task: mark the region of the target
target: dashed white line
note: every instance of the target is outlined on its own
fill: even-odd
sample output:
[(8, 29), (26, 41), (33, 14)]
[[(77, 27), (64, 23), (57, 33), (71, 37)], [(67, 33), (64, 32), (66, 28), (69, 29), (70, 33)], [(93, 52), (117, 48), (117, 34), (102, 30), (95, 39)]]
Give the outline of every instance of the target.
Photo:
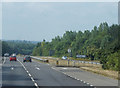
[(30, 72), (28, 75), (31, 77), (31, 76)]
[(55, 68), (51, 67), (53, 69), (57, 71)]
[(40, 70), (40, 68), (36, 67), (37, 70)]
[(76, 77), (73, 78), (78, 79)]
[(64, 69), (68, 69), (66, 68), (61, 68)]
[(38, 83), (34, 83), (34, 85), (38, 88), (40, 87), (36, 84)]
[(4, 57), (3, 65), (6, 61), (6, 58)]
[(86, 83), (84, 80), (83, 83)]
[(36, 83), (32, 76), (23, 64), (18, 60), (19, 62), (23, 67), (30, 77), (32, 81), (33, 81), (35, 86), (38, 88), (39, 88), (38, 84)]
[(90, 83), (87, 83), (88, 86)]
[[(88, 83), (82, 80), (75, 78), (77, 77), (71, 77), (73, 76), (66, 74), (68, 73), (63, 72), (62, 73), (70, 77), (80, 81), (88, 85), (92, 86), (94, 86), (89, 84), (91, 83)], [(60, 71), (58, 70), (53, 67), (50, 67), (53, 69), (59, 72), (62, 72)], [(65, 69), (67, 68), (62, 68)]]
[(94, 85), (89, 85), (92, 86)]
[(13, 66), (12, 68), (11, 66), (11, 70), (14, 70)]
[(63, 74), (67, 75), (66, 74), (66, 73), (63, 72)]
[(33, 82), (35, 81), (32, 76), (31, 79)]

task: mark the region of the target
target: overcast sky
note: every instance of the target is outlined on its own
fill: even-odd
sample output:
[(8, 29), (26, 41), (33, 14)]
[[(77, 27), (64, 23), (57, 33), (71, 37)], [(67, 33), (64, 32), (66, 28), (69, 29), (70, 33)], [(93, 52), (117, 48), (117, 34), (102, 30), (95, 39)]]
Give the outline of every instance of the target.
[(106, 22), (110, 25), (119, 23), (118, 22), (118, 3), (116, 2), (73, 2), (65, 2), (44, 2), (19, 2), (14, 3), (10, 2), (4, 2), (2, 5), (2, 39), (11, 40), (26, 40), (37, 41), (41, 41), (44, 39), (48, 41), (49, 41), (53, 38), (58, 35), (61, 36), (68, 30), (77, 31), (82, 30), (80, 31), (88, 30), (92, 30), (94, 26), (98, 26), (101, 22)]

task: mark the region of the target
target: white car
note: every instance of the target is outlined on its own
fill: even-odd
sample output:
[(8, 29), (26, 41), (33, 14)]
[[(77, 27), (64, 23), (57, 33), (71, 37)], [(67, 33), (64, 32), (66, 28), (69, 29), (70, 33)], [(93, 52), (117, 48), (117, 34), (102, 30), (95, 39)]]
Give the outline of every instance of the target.
[(67, 59), (67, 56), (63, 56), (62, 59), (65, 60)]
[(9, 57), (9, 53), (5, 53), (4, 56), (5, 57)]

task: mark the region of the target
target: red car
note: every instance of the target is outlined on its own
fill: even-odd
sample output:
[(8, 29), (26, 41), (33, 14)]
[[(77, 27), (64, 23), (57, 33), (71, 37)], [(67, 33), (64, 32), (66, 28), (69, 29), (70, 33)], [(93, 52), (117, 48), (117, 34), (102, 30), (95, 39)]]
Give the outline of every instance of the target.
[(16, 56), (10, 56), (10, 61), (16, 61)]

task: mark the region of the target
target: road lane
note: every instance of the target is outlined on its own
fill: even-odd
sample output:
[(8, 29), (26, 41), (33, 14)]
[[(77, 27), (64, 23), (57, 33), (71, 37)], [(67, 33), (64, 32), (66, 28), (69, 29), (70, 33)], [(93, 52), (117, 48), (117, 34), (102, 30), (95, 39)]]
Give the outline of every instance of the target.
[(43, 86), (48, 87), (48, 86), (50, 87), (57, 86), (61, 87), (61, 86), (66, 88), (66, 87), (70, 86), (68, 87), (76, 86), (76, 88), (80, 86), (84, 86), (84, 88), (88, 87), (91, 88), (90, 85), (80, 81), (72, 78), (64, 74), (53, 69), (47, 64), (39, 63), (35, 61), (31, 62), (23, 62), (23, 57), (17, 57), (18, 60), (16, 61), (9, 61), (9, 58), (6, 58), (6, 60), (2, 67), (2, 88), (7, 87), (11, 87), (11, 86), (15, 88), (16, 87), (20, 87), (27, 88), (25, 87), (34, 88), (38, 88), (42, 86), (43, 88)]
[(114, 87), (112, 88), (116, 87), (115, 88), (118, 86), (118, 80), (116, 79), (110, 78), (99, 74), (95, 74), (95, 73), (83, 70), (79, 68), (71, 67), (60, 67), (56, 66), (58, 67), (54, 66), (52, 68), (60, 72), (62, 72), (62, 73), (67, 75), (78, 80), (81, 80), (87, 82), (88, 85), (89, 83), (95, 86), (103, 86)]
[[(94, 78), (90, 75), (92, 74), (88, 74), (88, 72), (78, 70), (78, 69), (73, 68), (61, 67), (62, 68), (54, 67), (52, 70), (52, 67), (50, 65), (42, 63), (36, 62), (38, 61), (28, 62), (23, 62), (23, 57), (18, 57), (16, 58), (20, 61), (9, 61), (9, 58), (6, 58), (3, 65), (2, 64), (2, 68), (0, 68), (2, 71), (0, 74), (2, 74), (2, 88), (7, 87), (13, 88), (20, 86), (18, 87), (27, 88), (39, 88), (38, 86), (45, 88), (42, 86), (48, 87), (48, 86), (53, 88), (54, 87), (58, 86), (63, 88), (63, 87), (67, 88), (66, 87), (78, 88), (80, 87), (84, 88), (88, 87), (90, 88), (91, 84), (90, 80), (94, 80), (93, 79)], [(85, 81), (85, 78), (89, 79), (89, 83), (82, 80), (83, 78)], [(78, 75), (75, 79), (74, 75), (77, 75), (76, 72), (76, 70), (78, 74), (79, 73)], [(93, 77), (96, 78), (100, 76), (94, 75), (92, 75), (96, 77)], [(92, 77), (92, 79), (90, 78), (87, 78), (88, 76), (89, 75), (89, 77)], [(105, 83), (107, 84), (107, 79), (105, 79), (106, 81)], [(73, 71), (72, 74), (71, 73), (71, 71)], [(103, 79), (98, 79), (101, 80)], [(69, 73), (70, 75), (68, 75)], [(78, 79), (79, 77), (79, 81)], [(96, 81), (97, 83), (97, 80)], [(102, 84), (102, 81), (101, 82)]]
[(19, 58), (19, 60), (26, 68), (32, 76), (37, 84), (40, 86), (90, 86), (87, 84), (82, 82), (69, 77), (70, 76), (64, 75), (64, 74), (53, 69), (48, 65), (47, 64), (39, 63), (35, 62), (37, 61), (29, 62), (23, 62), (23, 58)]
[(118, 86), (118, 80), (116, 79), (114, 79), (107, 77), (97, 74), (83, 70), (79, 68), (69, 67), (52, 67), (55, 69), (59, 71), (67, 74), (68, 75), (72, 76), (74, 78), (81, 79), (87, 82), (89, 82), (89, 83), (94, 85), (95, 86)]
[(9, 58), (6, 58), (6, 60), (2, 67), (2, 85), (3, 87), (7, 86), (11, 87), (9, 86), (23, 86), (27, 87), (28, 86), (33, 88), (37, 88), (34, 86), (34, 84), (31, 79), (26, 72), (22, 66), (18, 61), (9, 61)]

